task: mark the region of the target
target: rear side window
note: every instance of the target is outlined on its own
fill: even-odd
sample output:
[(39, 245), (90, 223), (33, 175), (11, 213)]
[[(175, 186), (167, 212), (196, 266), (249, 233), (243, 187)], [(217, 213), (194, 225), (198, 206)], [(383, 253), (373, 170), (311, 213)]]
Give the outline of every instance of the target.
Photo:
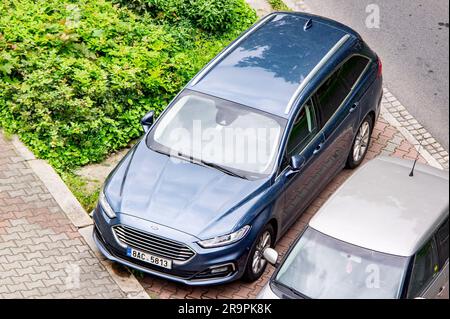
[(408, 292), (408, 297), (413, 298), (418, 297), (428, 285), (438, 271), (437, 259), (436, 252), (436, 248), (433, 240), (430, 240), (415, 256), (413, 268), (411, 276), (410, 284)]
[(319, 101), (322, 124), (325, 124), (333, 115), (342, 103), (346, 97), (349, 93), (350, 89), (346, 86), (344, 82), (339, 75), (342, 70), (342, 66), (320, 87), (316, 93), (318, 103)]
[(442, 269), (449, 257), (449, 221), (448, 217), (445, 223), (440, 227), (436, 234), (436, 238), (439, 257), (439, 268)]
[(360, 56), (354, 56), (347, 61), (343, 66), (341, 72), (341, 77), (346, 83), (347, 87), (352, 88), (360, 77), (365, 69), (369, 62), (367, 58)]
[(322, 124), (325, 124), (333, 115), (344, 101), (350, 92), (350, 91), (360, 77), (369, 62), (367, 58), (360, 56), (353, 56), (331, 75), (325, 83), (320, 87), (316, 93), (316, 97), (319, 103), (320, 107)]

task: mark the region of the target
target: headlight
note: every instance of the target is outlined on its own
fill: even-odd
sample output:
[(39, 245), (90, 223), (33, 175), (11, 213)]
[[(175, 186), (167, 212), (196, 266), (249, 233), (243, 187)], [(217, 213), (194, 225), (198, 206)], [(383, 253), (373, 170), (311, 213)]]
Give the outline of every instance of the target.
[(225, 235), (216, 237), (211, 239), (205, 240), (198, 242), (201, 247), (206, 248), (210, 248), (228, 245), (236, 242), (243, 238), (248, 232), (251, 226), (247, 225), (245, 226), (239, 230), (230, 234)]
[(109, 204), (106, 197), (104, 193), (104, 190), (102, 189), (99, 196), (99, 204), (108, 217), (112, 219), (116, 217), (116, 215), (115, 213)]

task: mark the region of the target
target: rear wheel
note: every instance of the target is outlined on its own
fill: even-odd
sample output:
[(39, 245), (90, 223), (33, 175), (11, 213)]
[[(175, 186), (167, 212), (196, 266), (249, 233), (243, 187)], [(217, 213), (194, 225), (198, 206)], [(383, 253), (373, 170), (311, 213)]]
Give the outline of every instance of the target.
[(361, 164), (365, 157), (367, 153), (370, 144), (373, 127), (373, 120), (371, 115), (368, 115), (363, 121), (359, 128), (355, 138), (349, 155), (346, 164), (347, 168), (353, 169), (357, 167)]
[(272, 226), (268, 224), (264, 228), (262, 232), (261, 232), (253, 245), (249, 255), (243, 279), (250, 282), (252, 282), (258, 279), (263, 273), (267, 265), (267, 262), (264, 258), (263, 253), (266, 248), (273, 247), (275, 240), (274, 235), (274, 231)]

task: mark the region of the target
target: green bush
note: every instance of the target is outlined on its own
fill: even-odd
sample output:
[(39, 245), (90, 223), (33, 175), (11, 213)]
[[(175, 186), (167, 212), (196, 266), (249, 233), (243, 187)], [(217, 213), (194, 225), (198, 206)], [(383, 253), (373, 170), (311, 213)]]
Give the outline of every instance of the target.
[(117, 0), (118, 2), (142, 13), (149, 13), (152, 17), (166, 21), (177, 22), (187, 22), (206, 31), (218, 33), (239, 29), (245, 29), (250, 24), (255, 21), (255, 13), (249, 9), (244, 0), (148, 0)]
[[(0, 4), (0, 126), (9, 132), (16, 133), (39, 157), (47, 159), (59, 171), (103, 160), (106, 155), (127, 145), (129, 141), (141, 135), (139, 120), (148, 110), (153, 109), (159, 113), (190, 78), (208, 61), (236, 36), (256, 19), (254, 12), (245, 5), (244, 0), (221, 1), (203, 0), (148, 0), (147, 9), (151, 5), (163, 9), (170, 5), (174, 11), (140, 12), (134, 8), (103, 0), (84, 0), (63, 2), (59, 0), (3, 0)], [(181, 17), (176, 19), (167, 16), (175, 13), (182, 9)]]

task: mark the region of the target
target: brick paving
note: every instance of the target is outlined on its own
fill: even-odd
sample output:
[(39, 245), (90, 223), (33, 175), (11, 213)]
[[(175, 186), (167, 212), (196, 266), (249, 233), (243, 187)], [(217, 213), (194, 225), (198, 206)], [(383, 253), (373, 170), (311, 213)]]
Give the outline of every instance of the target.
[(86, 243), (77, 230), (63, 212), (41, 181), (33, 172), (26, 161), (17, 152), (11, 143), (0, 132), (0, 299), (19, 298), (121, 298), (125, 296)]
[[(212, 287), (191, 287), (171, 282), (147, 275), (140, 279), (142, 285), (150, 296), (163, 299), (170, 298), (202, 299), (215, 298), (225, 299), (229, 298), (242, 299), (255, 298), (258, 293), (271, 276), (274, 267), (267, 267), (266, 271), (260, 279), (254, 283), (247, 283), (240, 281), (224, 285)], [(415, 147), (409, 143), (395, 127), (390, 125), (381, 116), (374, 129), (370, 148), (365, 161), (372, 159), (379, 155), (394, 156), (406, 159), (415, 159), (418, 155)], [(308, 223), (321, 206), (348, 177), (352, 174), (352, 170), (345, 170), (333, 180), (298, 220), (283, 237), (277, 245), (276, 249), (282, 256)], [(419, 162), (426, 163), (425, 159), (419, 155)]]

